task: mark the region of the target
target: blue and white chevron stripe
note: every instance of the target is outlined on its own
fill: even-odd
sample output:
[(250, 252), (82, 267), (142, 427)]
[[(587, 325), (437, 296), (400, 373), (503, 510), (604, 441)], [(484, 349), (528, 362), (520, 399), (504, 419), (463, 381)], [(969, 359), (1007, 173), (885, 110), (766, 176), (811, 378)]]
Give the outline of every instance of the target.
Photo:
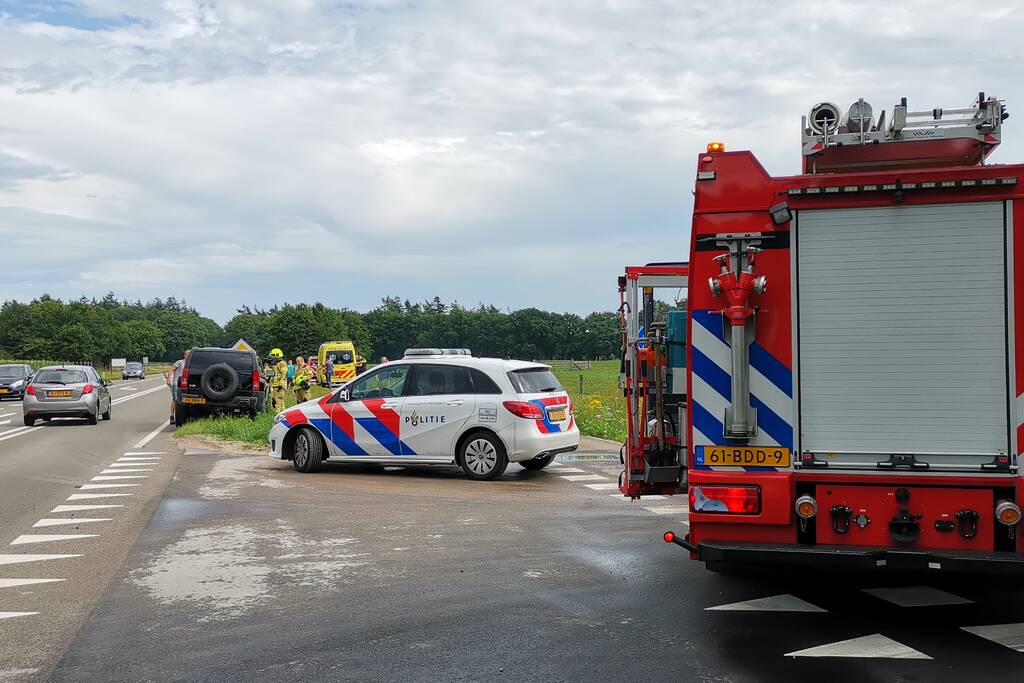
[[(695, 447), (714, 445), (736, 445), (743, 443), (753, 446), (781, 446), (792, 450), (794, 441), (793, 426), (794, 411), (792, 372), (763, 347), (755, 342), (749, 348), (750, 365), (751, 406), (756, 409), (758, 432), (756, 437), (748, 442), (729, 442), (723, 436), (725, 410), (731, 403), (731, 349), (725, 335), (723, 316), (710, 310), (693, 310), (690, 342), (692, 357), (691, 369), (692, 381), (690, 400), (692, 407), (691, 444)], [(695, 469), (704, 470), (718, 469), (736, 471), (735, 467), (716, 467), (695, 465)], [(777, 471), (770, 467), (746, 467), (747, 471)]]

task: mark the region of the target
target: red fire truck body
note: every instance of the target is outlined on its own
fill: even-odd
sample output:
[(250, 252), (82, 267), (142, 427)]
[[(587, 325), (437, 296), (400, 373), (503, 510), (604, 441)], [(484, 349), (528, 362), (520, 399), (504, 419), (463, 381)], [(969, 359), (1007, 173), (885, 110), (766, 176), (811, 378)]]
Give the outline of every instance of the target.
[[(699, 157), (688, 268), (685, 473), (690, 506), (688, 535), (665, 534), (700, 561), (794, 563), (859, 568), (1024, 572), (1024, 540), (1018, 532), (1024, 488), (1018, 467), (1024, 436), (1024, 165), (983, 165), (997, 143), (1004, 111), (999, 101), (983, 96), (955, 122), (933, 109), (933, 125), (902, 126), (906, 102), (896, 109), (897, 129), (867, 117), (854, 128), (858, 103), (845, 121), (814, 109), (804, 131), (804, 175), (772, 178), (749, 151), (730, 152), (715, 144)], [(635, 476), (620, 488), (629, 495), (668, 492)], [(911, 133), (940, 130), (934, 139)]]

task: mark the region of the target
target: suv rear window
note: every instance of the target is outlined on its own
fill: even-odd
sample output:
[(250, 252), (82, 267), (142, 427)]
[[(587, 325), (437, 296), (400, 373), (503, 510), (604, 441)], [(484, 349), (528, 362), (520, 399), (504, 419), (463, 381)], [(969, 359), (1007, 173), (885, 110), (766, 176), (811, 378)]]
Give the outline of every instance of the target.
[(549, 368), (529, 368), (528, 369), (512, 371), (508, 375), (518, 393), (545, 393), (563, 391), (563, 387)]
[(252, 353), (243, 351), (225, 350), (205, 350), (197, 349), (190, 354), (188, 364), (191, 374), (201, 373), (211, 366), (220, 363), (226, 363), (236, 370), (243, 373), (251, 373), (255, 367)]

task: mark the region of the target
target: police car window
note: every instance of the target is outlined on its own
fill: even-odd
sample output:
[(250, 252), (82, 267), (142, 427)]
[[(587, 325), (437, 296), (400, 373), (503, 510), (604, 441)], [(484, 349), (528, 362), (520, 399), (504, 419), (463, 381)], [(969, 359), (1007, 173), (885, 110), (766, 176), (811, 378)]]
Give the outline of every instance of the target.
[(544, 393), (564, 390), (562, 386), (549, 368), (528, 368), (507, 373), (519, 393)]
[(409, 368), (409, 365), (399, 365), (386, 368), (365, 376), (351, 384), (349, 395), (350, 400), (361, 400), (397, 397), (402, 395)]
[(493, 380), (480, 370), (474, 368), (470, 370), (476, 394), (501, 394), (502, 392)]
[(474, 393), (470, 382), (468, 369), (460, 366), (419, 364), (417, 368), (413, 388), (411, 394), (417, 396), (443, 395), (450, 394), (467, 394)]

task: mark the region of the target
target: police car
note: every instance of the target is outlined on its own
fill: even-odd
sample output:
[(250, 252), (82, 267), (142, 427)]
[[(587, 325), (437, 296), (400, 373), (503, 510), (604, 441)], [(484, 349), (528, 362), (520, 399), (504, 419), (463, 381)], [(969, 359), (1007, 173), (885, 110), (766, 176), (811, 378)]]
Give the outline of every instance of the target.
[(403, 359), (380, 365), (325, 396), (277, 413), (270, 435), (272, 457), (291, 461), (299, 472), (316, 472), (324, 460), (394, 464), (459, 464), (470, 479), (491, 480), (501, 475), (511, 461), (530, 469), (540, 469), (551, 463), (557, 453), (578, 449), (580, 433), (574, 422), (572, 402), (548, 366), (530, 362), (472, 357), (467, 349), (409, 349)]

